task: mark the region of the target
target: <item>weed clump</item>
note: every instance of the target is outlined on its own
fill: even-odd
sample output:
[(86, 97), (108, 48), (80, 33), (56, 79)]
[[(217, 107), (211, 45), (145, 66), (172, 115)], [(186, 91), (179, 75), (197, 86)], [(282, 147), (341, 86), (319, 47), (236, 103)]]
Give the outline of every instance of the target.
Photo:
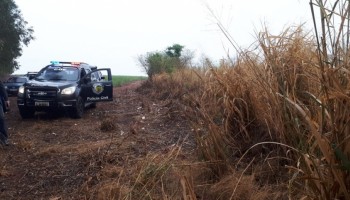
[(100, 126), (100, 130), (104, 132), (107, 132), (116, 130), (116, 127), (115, 122), (114, 122), (110, 119), (105, 119), (101, 122)]

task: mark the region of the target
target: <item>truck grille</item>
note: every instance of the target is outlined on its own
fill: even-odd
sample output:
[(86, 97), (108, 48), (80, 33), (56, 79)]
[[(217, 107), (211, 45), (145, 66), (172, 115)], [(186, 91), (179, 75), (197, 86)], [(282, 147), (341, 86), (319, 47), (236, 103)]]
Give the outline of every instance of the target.
[(48, 101), (55, 101), (57, 97), (57, 92), (58, 92), (57, 88), (27, 88), (26, 92), (27, 98), (31, 100)]

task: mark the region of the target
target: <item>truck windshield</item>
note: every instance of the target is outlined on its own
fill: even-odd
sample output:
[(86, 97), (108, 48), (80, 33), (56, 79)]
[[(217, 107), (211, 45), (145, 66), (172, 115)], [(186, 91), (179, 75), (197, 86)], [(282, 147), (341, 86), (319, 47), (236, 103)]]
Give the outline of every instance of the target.
[(76, 81), (78, 80), (79, 70), (76, 68), (72, 67), (66, 68), (68, 67), (50, 67), (40, 72), (36, 79), (42, 80), (59, 81)]

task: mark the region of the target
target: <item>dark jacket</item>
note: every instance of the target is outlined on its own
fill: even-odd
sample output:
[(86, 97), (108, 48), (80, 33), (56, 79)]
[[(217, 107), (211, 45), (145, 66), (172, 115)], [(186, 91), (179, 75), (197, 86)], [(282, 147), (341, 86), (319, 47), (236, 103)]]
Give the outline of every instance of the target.
[(3, 108), (4, 113), (5, 112), (8, 111), (8, 108), (5, 101), (8, 101), (8, 95), (4, 85), (2, 81), (0, 81), (0, 99), (1, 99), (0, 103)]

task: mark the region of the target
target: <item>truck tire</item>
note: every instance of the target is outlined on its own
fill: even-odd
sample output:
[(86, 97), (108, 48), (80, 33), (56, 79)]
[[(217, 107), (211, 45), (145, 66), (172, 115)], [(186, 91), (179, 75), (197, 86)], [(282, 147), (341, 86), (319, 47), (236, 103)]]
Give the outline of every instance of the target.
[(34, 116), (35, 112), (35, 110), (27, 107), (19, 107), (19, 111), (22, 118), (25, 119), (32, 118)]
[(79, 96), (76, 101), (76, 106), (72, 108), (72, 110), (70, 112), (71, 117), (74, 118), (78, 119), (83, 117), (84, 110), (85, 108), (85, 104), (82, 98)]
[(96, 102), (92, 103), (91, 103), (89, 107), (92, 108), (96, 108), (97, 107)]

